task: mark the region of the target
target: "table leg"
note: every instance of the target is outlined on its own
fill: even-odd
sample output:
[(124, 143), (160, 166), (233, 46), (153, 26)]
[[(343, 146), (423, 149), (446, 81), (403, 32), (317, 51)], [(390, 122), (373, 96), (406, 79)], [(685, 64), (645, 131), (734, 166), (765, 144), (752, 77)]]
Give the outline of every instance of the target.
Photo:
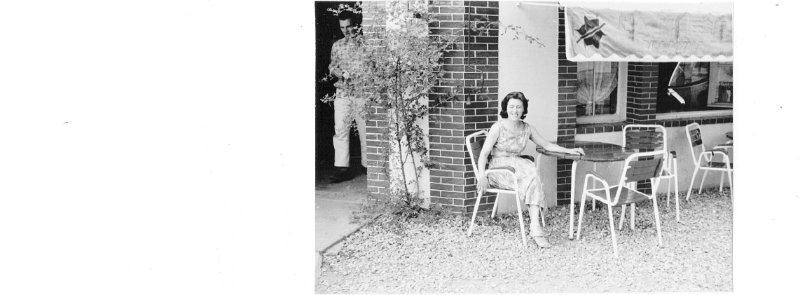
[[(593, 212), (596, 208), (596, 199), (593, 198), (592, 201), (592, 210)], [(596, 174), (597, 172), (597, 167), (596, 169), (597, 163), (595, 162), (593, 162), (593, 170)], [(595, 189), (597, 180), (595, 179), (593, 179), (592, 184), (592, 189)]]
[(575, 189), (577, 160), (573, 160), (572, 166), (571, 177), (570, 203), (569, 209), (570, 211), (569, 234), (569, 238), (573, 240), (574, 224), (574, 211), (575, 201), (574, 203)]

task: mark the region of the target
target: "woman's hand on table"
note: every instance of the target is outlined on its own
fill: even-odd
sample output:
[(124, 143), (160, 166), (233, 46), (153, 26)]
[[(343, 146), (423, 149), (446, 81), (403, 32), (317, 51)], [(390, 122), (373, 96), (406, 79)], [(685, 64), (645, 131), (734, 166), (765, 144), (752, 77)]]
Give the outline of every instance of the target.
[(579, 155), (585, 155), (585, 153), (583, 149), (581, 148), (574, 148), (572, 149), (568, 149), (568, 153), (570, 154)]

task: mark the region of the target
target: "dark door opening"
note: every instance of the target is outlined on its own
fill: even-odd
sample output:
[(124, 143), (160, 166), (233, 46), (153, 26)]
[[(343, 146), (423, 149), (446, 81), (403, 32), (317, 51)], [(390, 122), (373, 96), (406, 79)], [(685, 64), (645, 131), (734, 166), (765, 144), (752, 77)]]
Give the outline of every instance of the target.
[[(334, 133), (334, 111), (332, 103), (325, 103), (321, 101), (327, 93), (332, 96), (335, 92), (334, 81), (322, 81), (328, 74), (328, 68), (330, 61), (331, 49), (335, 41), (344, 36), (339, 29), (339, 23), (337, 17), (327, 9), (335, 9), (341, 4), (346, 4), (353, 8), (357, 2), (315, 2), (316, 60), (315, 81), (315, 165), (317, 182), (323, 181), (333, 172), (334, 152), (332, 140)], [(350, 140), (350, 159), (351, 167), (358, 167), (360, 163), (360, 144), (358, 136), (351, 129)]]

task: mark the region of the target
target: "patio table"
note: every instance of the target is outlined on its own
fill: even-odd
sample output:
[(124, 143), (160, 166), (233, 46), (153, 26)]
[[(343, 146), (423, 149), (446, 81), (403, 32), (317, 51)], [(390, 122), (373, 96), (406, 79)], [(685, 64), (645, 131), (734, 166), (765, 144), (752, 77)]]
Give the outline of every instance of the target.
[(542, 154), (555, 157), (561, 159), (573, 159), (571, 175), (572, 179), (570, 193), (570, 211), (569, 234), (569, 238), (572, 239), (574, 230), (574, 218), (576, 171), (578, 161), (586, 161), (595, 163), (604, 162), (608, 162), (623, 161), (629, 156), (635, 153), (636, 149), (624, 148), (619, 145), (608, 143), (588, 141), (557, 141), (556, 144), (566, 148), (582, 148), (586, 155), (577, 155), (554, 152), (544, 150), (541, 146), (537, 146), (536, 151)]

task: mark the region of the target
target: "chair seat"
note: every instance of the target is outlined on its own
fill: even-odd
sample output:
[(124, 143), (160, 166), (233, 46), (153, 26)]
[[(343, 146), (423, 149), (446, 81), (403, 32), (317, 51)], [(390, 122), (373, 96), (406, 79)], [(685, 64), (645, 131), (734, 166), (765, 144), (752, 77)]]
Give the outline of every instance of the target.
[(529, 155), (520, 155), (520, 158), (526, 159), (530, 161), (535, 163), (535, 158), (533, 156)]
[[(718, 168), (727, 169), (727, 166), (725, 162), (710, 162), (708, 163), (703, 165), (702, 168)], [(730, 168), (733, 169), (733, 163), (730, 163)]]
[[(635, 190), (630, 189), (626, 187), (621, 187), (622, 191), (618, 202), (613, 206), (628, 204), (650, 199), (648, 195)], [(604, 189), (590, 189), (586, 191), (600, 198), (601, 199), (608, 199), (608, 198)], [(615, 186), (610, 188), (609, 192), (611, 193), (611, 200), (613, 201), (614, 196), (616, 196), (617, 192), (620, 188), (620, 186)]]

